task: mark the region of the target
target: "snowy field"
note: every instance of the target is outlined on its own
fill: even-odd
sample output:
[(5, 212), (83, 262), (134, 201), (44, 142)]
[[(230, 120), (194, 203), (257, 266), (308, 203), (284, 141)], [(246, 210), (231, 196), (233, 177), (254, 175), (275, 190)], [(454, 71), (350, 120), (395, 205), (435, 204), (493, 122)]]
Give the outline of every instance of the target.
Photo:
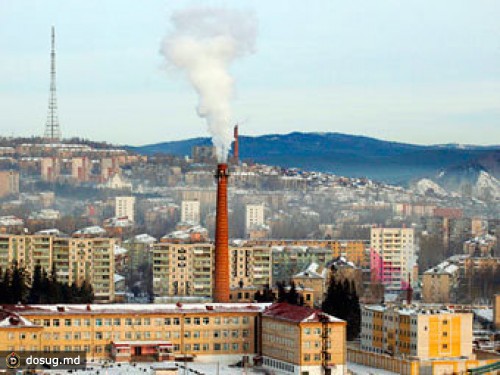
[[(230, 367), (228, 365), (236, 361), (224, 362), (215, 362), (206, 361), (202, 362), (195, 362), (187, 363), (183, 369), (184, 363), (179, 363), (167, 362), (171, 365), (175, 365), (179, 370), (178, 375), (236, 375), (243, 374), (247, 375), (258, 374), (265, 374), (264, 370), (254, 369), (246, 369)], [(154, 367), (161, 365), (158, 363), (137, 363), (136, 365), (125, 363), (120, 364), (114, 363), (107, 365), (98, 364), (89, 364), (87, 370), (72, 371), (71, 374), (84, 375), (96, 374), (103, 375), (113, 375), (128, 374), (132, 375), (147, 374), (154, 374)], [(357, 375), (398, 375), (395, 373), (352, 363), (348, 363), (348, 369), (350, 374)], [(46, 373), (49, 374), (68, 374), (68, 371), (54, 370)]]

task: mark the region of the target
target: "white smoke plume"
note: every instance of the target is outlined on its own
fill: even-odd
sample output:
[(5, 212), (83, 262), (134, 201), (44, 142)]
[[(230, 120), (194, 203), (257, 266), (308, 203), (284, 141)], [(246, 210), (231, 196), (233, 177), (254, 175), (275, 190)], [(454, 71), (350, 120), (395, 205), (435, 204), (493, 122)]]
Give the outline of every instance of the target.
[(170, 63), (184, 71), (198, 94), (199, 100), (197, 112), (200, 117), (205, 118), (220, 162), (225, 161), (233, 139), (231, 122), (232, 116), (230, 102), (233, 95), (234, 81), (229, 71), (230, 64), (236, 59), (253, 53), (256, 33), (254, 14), (248, 12), (218, 8), (191, 8), (186, 10), (178, 11), (172, 15), (173, 30), (163, 41), (161, 51)]

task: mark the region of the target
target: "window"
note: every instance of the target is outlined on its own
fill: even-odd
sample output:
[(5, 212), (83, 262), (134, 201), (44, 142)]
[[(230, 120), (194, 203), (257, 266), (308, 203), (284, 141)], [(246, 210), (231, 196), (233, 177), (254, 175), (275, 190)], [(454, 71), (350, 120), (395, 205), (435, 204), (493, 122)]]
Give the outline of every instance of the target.
[(74, 327), (75, 326), (80, 326), (80, 322), (81, 323), (80, 319), (74, 319), (72, 323)]
[(200, 319), (201, 318), (197, 317), (195, 318), (194, 319), (194, 324), (196, 325), (200, 325)]
[(116, 326), (120, 326), (121, 324), (121, 319), (119, 318), (115, 318), (113, 321), (113, 325)]
[(112, 324), (112, 319), (105, 319), (104, 321), (104, 325), (107, 326), (111, 326)]
[(221, 344), (217, 343), (215, 343), (214, 346), (214, 351), (220, 351), (221, 349)]
[(132, 324), (132, 319), (130, 318), (126, 318), (125, 321), (125, 325), (127, 326), (131, 326)]
[(191, 318), (187, 317), (184, 319), (184, 323), (187, 325), (190, 325), (191, 323)]
[(65, 319), (65, 326), (67, 327), (71, 326), (71, 319)]
[(204, 317), (203, 319), (203, 323), (204, 325), (208, 325), (210, 322), (210, 321), (209, 317)]
[(95, 321), (95, 326), (102, 326), (102, 319), (98, 318), (96, 318)]
[(151, 324), (150, 319), (151, 318), (144, 318), (144, 324), (145, 326), (149, 326)]
[(52, 324), (54, 327), (58, 327), (60, 326), (60, 322), (59, 319), (54, 319), (52, 323)]
[(174, 318), (173, 320), (173, 324), (176, 325), (180, 325), (180, 319), (178, 318)]
[(169, 318), (165, 318), (164, 321), (164, 325), (171, 325), (171, 319)]

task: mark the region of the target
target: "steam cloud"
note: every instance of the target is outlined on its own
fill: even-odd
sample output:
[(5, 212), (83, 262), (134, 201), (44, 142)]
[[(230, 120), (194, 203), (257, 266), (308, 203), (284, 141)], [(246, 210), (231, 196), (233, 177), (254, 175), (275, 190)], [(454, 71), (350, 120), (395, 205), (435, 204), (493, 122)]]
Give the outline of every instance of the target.
[(198, 93), (199, 101), (197, 108), (198, 115), (206, 120), (213, 144), (216, 148), (219, 161), (225, 161), (232, 142), (231, 110), (230, 103), (233, 93), (233, 87), (234, 81), (229, 72), (229, 65), (236, 59), (244, 56), (253, 52), (256, 32), (254, 16), (247, 12), (216, 8), (192, 8), (173, 13), (172, 20), (174, 29), (163, 41), (161, 51), (170, 63), (184, 71), (190, 82)]

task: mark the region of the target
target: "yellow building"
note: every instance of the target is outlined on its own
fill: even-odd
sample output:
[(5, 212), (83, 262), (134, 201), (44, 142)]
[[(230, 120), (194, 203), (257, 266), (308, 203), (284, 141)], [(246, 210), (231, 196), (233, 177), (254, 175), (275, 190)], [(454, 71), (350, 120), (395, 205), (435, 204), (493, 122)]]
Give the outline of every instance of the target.
[(111, 358), (117, 361), (142, 360), (162, 360), (178, 355), (182, 356), (217, 355), (238, 355), (259, 353), (259, 315), (268, 304), (191, 304), (187, 305), (175, 304), (162, 305), (158, 304), (129, 304), (97, 305), (36, 305), (32, 306), (12, 305), (3, 306), (0, 310), (0, 351), (85, 351), (89, 359)]
[(324, 374), (323, 365), (325, 364), (330, 374), (344, 374), (346, 370), (346, 322), (311, 308), (291, 305), (284, 303), (276, 303), (267, 308), (262, 314), (262, 354), (264, 366), (278, 373), (285, 373), (314, 375)]
[(11, 266), (13, 261), (17, 260), (19, 266), (25, 268), (27, 279), (31, 280), (36, 265), (39, 265), (50, 274), (54, 264), (56, 268), (57, 280), (64, 283), (81, 285), (85, 279), (92, 285), (96, 302), (110, 302), (114, 300), (114, 285), (113, 281), (114, 269), (114, 254), (115, 238), (80, 238), (58, 237), (51, 235), (0, 235), (0, 268), (5, 269)]
[(471, 357), (472, 353), (472, 322), (473, 314), (422, 306), (394, 306), (368, 305), (362, 307), (361, 350), (363, 351), (381, 354), (386, 354), (416, 358), (423, 360), (442, 358)]

